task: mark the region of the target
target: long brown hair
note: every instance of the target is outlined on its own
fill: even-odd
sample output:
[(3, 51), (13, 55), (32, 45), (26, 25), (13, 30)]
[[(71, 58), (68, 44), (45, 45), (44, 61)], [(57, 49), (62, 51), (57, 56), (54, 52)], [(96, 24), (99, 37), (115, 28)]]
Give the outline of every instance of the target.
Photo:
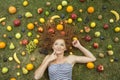
[[(65, 41), (66, 46), (67, 50), (67, 51), (71, 51), (70, 50), (72, 46), (72, 41), (74, 36), (75, 37), (77, 33), (76, 34), (76, 29), (77, 27), (73, 25), (69, 24), (66, 23), (62, 21), (63, 22), (56, 23), (58, 22), (48, 22), (43, 25), (44, 30), (42, 34), (41, 35), (40, 40), (39, 38), (40, 42), (40, 45), (39, 43), (40, 47), (40, 53), (47, 54), (52, 50), (52, 46), (55, 40), (58, 39), (64, 39)], [(63, 26), (63, 30), (57, 30), (56, 28), (57, 24), (62, 24)], [(52, 29), (53, 31), (54, 32), (49, 32), (49, 29)], [(62, 34), (62, 31), (64, 33), (65, 31), (65, 34)]]

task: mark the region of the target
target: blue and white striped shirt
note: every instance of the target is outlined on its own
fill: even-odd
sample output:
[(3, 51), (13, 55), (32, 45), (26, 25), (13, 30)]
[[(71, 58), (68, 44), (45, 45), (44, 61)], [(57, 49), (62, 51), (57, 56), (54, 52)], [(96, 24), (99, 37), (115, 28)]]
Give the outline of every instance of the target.
[(48, 68), (49, 76), (50, 80), (72, 80), (72, 64), (67, 63), (64, 63), (60, 64), (51, 64)]

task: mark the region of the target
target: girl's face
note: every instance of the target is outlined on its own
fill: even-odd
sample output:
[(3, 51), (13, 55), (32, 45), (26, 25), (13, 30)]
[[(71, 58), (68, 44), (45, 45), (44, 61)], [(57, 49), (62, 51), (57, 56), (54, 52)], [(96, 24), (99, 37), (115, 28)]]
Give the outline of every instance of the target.
[(62, 39), (57, 39), (54, 43), (52, 49), (53, 47), (53, 49), (56, 53), (57, 54), (64, 53), (64, 52), (66, 49), (65, 41)]

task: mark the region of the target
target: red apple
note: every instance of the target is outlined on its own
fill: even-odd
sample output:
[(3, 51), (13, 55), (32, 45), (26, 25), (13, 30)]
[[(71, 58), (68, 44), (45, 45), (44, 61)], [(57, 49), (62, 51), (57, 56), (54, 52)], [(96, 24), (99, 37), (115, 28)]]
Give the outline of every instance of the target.
[(65, 35), (65, 31), (61, 31), (61, 35), (65, 36), (63, 35)]
[(42, 27), (38, 27), (38, 32), (43, 32), (43, 28)]
[(28, 40), (27, 39), (23, 39), (22, 41), (22, 45), (27, 45), (28, 44)]
[(76, 19), (77, 17), (78, 16), (74, 13), (72, 13), (71, 16), (72, 19)]
[(53, 28), (49, 28), (48, 31), (50, 33), (54, 33), (55, 32)]
[(104, 66), (100, 64), (100, 65), (97, 66), (97, 70), (98, 72), (102, 72), (104, 70)]
[(44, 11), (42, 10), (44, 9), (40, 8), (36, 11), (40, 14)]
[(18, 19), (17, 19), (13, 21), (14, 26), (19, 26), (21, 23), (22, 22)]
[(96, 48), (100, 47), (99, 46), (99, 44), (95, 42), (94, 44), (93, 42), (93, 47)]
[(84, 37), (85, 41), (89, 41), (88, 42), (92, 40), (91, 36), (87, 35)]
[(81, 2), (85, 2), (85, 0), (78, 0)]
[(104, 24), (103, 27), (104, 29), (108, 29), (109, 27), (109, 25), (108, 24)]

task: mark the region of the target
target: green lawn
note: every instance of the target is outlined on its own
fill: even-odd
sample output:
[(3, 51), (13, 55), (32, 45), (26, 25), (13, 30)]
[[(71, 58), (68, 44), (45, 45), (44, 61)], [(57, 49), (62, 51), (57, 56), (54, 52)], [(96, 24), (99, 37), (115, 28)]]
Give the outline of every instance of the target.
[[(63, 6), (62, 10), (58, 10), (56, 9), (58, 5), (61, 5), (62, 0), (27, 0), (29, 4), (25, 7), (23, 5), (23, 1), (25, 0), (0, 0), (0, 19), (4, 17), (6, 17), (6, 19), (1, 22), (0, 23), (0, 41), (2, 41), (6, 43), (6, 47), (4, 49), (0, 49), (0, 80), (10, 80), (10, 78), (14, 77), (18, 80), (34, 80), (34, 72), (38, 66), (39, 66), (45, 55), (39, 53), (39, 50), (38, 45), (34, 50), (34, 51), (29, 54), (26, 50), (26, 46), (20, 44), (20, 43), (23, 39), (27, 39), (30, 41), (28, 42), (35, 40), (33, 39), (37, 39), (37, 35), (39, 34), (37, 31), (37, 26), (32, 30), (28, 30), (27, 28), (27, 24), (29, 23), (33, 23), (38, 22), (39, 27), (43, 24), (39, 21), (40, 18), (44, 18), (46, 22), (50, 18), (55, 15), (60, 15), (58, 16), (64, 15), (63, 18), (56, 19), (56, 21), (62, 20), (66, 20), (70, 17), (71, 13), (66, 12), (66, 7), (69, 5), (73, 6), (74, 9), (72, 13), (73, 13), (77, 14), (77, 18), (82, 18), (82, 21), (73, 20), (73, 22), (71, 25), (73, 24), (78, 27), (77, 33), (79, 33), (78, 36), (80, 35), (84, 38), (87, 34), (88, 35), (92, 37), (92, 40), (88, 42), (83, 39), (84, 44), (85, 42), (85, 47), (91, 51), (96, 57), (97, 59), (95, 63), (94, 62), (95, 68), (91, 69), (87, 69), (86, 64), (76, 64), (73, 69), (73, 80), (119, 80), (120, 78), (119, 73), (120, 75), (120, 65), (119, 61), (120, 57), (120, 40), (119, 42), (120, 36), (120, 22), (119, 17), (120, 13), (120, 1), (118, 0), (85, 0), (85, 2), (80, 2), (80, 0), (65, 0), (69, 3), (68, 4), (67, 6)], [(28, 74), (23, 74), (22, 67), (26, 67), (27, 63), (31, 63), (34, 65), (34, 69), (28, 72)], [(9, 57), (13, 57), (13, 56), (16, 51), (17, 55), (17, 56), (21, 63), (19, 65), (14, 59), (11, 61), (9, 61)], [(10, 14), (7, 9), (11, 6), (15, 6), (17, 10), (18, 11), (14, 14)], [(90, 14), (86, 11), (89, 6), (93, 6), (95, 10), (94, 13)], [(13, 21), (19, 18), (21, 22), (21, 25), (17, 27), (14, 26)], [(101, 63), (104, 67), (104, 71), (99, 73), (96, 69), (98, 65), (100, 65)], [(30, 18), (26, 18), (25, 15), (26, 12), (30, 12), (32, 13), (32, 17)], [(16, 32), (21, 34), (21, 38), (16, 40), (15, 36)], [(6, 73), (2, 73), (2, 68), (6, 67), (10, 70)], [(48, 78), (47, 71), (41, 80), (49, 80)], [(36, 13), (38, 8), (43, 8), (43, 12), (40, 14)], [(84, 28), (86, 25), (90, 28), (90, 32), (85, 32)], [(90, 26), (91, 22), (95, 22), (96, 26), (92, 29)], [(72, 52), (76, 55), (83, 55), (77, 50)], [(94, 49), (93, 44), (94, 42), (98, 43), (99, 47)], [(108, 23), (109, 27), (108, 29), (103, 29), (103, 25)], [(15, 49), (10, 49), (10, 43), (14, 43)], [(114, 10), (119, 14), (119, 15), (115, 15), (109, 11)], [(114, 54), (112, 55), (108, 55), (107, 51), (112, 50)], [(101, 33), (101, 35), (97, 37), (94, 35), (97, 31)], [(11, 26), (12, 27), (12, 31), (7, 31), (7, 26)], [(103, 58), (99, 57), (99, 53), (103, 53), (105, 57)], [(112, 45), (112, 49), (107, 49), (108, 45)], [(118, 32), (113, 31), (117, 26), (118, 28)], [(98, 15), (102, 15), (102, 19), (98, 19)], [(23, 51), (27, 54), (25, 55), (20, 55)], [(46, 5), (47, 1), (48, 2), (52, 3), (48, 6)], [(47, 12), (48, 10), (49, 14), (50, 15), (45, 15), (46, 10)], [(28, 32), (32, 33), (32, 36), (28, 36)], [(111, 18), (115, 22), (109, 22)], [(31, 62), (31, 58), (35, 58), (35, 60)], [(84, 32), (80, 33), (80, 30), (83, 30)], [(114, 42), (117, 37), (118, 41)], [(20, 69), (16, 67), (20, 65)], [(82, 9), (82, 12), (79, 12), (80, 9)], [(17, 75), (18, 72), (21, 75)], [(118, 21), (115, 20), (118, 19)], [(113, 60), (113, 62), (110, 61)], [(5, 26), (4, 24), (5, 21)]]

